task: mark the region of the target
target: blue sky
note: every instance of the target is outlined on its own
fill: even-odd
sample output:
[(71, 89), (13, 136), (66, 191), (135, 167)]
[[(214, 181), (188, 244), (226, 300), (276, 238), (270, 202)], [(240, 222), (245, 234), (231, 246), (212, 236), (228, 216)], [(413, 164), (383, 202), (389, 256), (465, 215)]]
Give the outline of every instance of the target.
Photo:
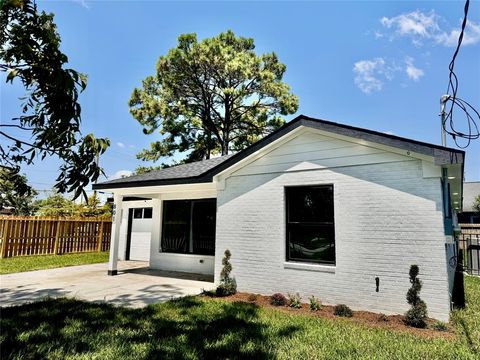
[[(84, 133), (92, 132), (99, 137), (109, 137), (113, 145), (100, 160), (107, 175), (113, 176), (133, 170), (142, 163), (134, 155), (151, 142), (159, 139), (159, 135), (143, 135), (141, 126), (129, 115), (127, 103), (133, 89), (141, 84), (142, 79), (154, 73), (157, 59), (175, 45), (178, 34), (196, 32), (200, 39), (231, 29), (238, 35), (254, 38), (258, 54), (275, 51), (288, 69), (284, 78), (301, 101), (297, 114), (289, 116), (288, 121), (299, 113), (433, 143), (440, 144), (439, 98), (447, 90), (448, 66), (452, 56), (457, 33), (463, 13), (463, 2), (390, 2), (213, 2), (111, 1), (39, 1), (39, 7), (53, 13), (62, 39), (62, 50), (69, 56), (69, 66), (88, 75), (88, 87), (80, 97)], [(470, 6), (468, 31), (456, 63), (456, 71), (460, 80), (459, 95), (480, 109), (480, 3), (476, 1)], [(52, 189), (59, 163), (52, 158), (24, 170), (36, 189)], [(19, 85), (6, 85), (1, 75), (1, 120), (19, 115), (19, 98), (23, 93)], [(476, 140), (467, 150), (465, 171), (467, 181), (480, 180), (480, 140)], [(465, 127), (464, 117), (458, 112), (456, 116), (459, 127)], [(454, 146), (450, 137), (447, 145)]]

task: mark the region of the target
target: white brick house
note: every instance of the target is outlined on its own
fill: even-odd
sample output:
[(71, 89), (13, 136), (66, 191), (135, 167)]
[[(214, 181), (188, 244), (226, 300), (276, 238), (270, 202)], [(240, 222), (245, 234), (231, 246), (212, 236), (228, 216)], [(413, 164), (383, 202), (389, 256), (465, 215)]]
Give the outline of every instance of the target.
[[(298, 292), (305, 299), (313, 294), (327, 304), (345, 303), (354, 309), (386, 313), (403, 313), (409, 307), (404, 298), (409, 285), (408, 274), (410, 265), (417, 263), (424, 286), (421, 293), (428, 306), (430, 316), (442, 320), (448, 320), (455, 263), (453, 233), (456, 212), (461, 204), (464, 152), (457, 150), (330, 122), (300, 116), (244, 151), (236, 154), (97, 184), (94, 188), (113, 192), (117, 211), (112, 234), (109, 274), (116, 274), (117, 259), (132, 258), (130, 254), (149, 261), (152, 268), (214, 275), (215, 282), (219, 279), (223, 252), (228, 248), (232, 254), (232, 263), (239, 290), (264, 294)], [(135, 227), (144, 230), (136, 236)]]

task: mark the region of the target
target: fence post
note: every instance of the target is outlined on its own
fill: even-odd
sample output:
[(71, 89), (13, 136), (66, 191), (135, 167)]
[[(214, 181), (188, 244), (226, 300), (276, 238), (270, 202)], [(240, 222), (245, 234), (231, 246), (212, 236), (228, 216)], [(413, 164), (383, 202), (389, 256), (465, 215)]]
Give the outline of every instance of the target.
[(57, 226), (55, 238), (54, 245), (54, 252), (53, 250), (54, 255), (57, 255), (58, 253), (59, 242), (61, 238), (61, 231), (63, 227), (63, 222), (59, 219), (57, 219)]
[(6, 219), (3, 225), (2, 234), (2, 244), (0, 252), (0, 258), (4, 258), (6, 255), (8, 247), (9, 239), (9, 233), (10, 227), (9, 229), (10, 221), (7, 219)]
[(103, 239), (103, 235), (104, 223), (103, 218), (100, 223), (100, 225), (97, 241), (97, 252), (101, 252)]

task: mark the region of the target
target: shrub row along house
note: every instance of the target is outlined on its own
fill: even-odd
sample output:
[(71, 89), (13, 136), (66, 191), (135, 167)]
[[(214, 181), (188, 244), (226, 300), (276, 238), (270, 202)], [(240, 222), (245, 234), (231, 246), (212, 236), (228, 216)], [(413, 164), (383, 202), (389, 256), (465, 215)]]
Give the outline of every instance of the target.
[(408, 273), (412, 264), (419, 264), (424, 285), (422, 293), (431, 317), (446, 321), (449, 316), (455, 264), (453, 230), (456, 222), (455, 215), (462, 198), (464, 151), (457, 150), (322, 120), (299, 116), (262, 140), (239, 153), (97, 184), (94, 189), (113, 191), (116, 211), (112, 233), (109, 274), (117, 273), (117, 259), (148, 259), (151, 268), (214, 275), (215, 283), (219, 282), (222, 255), (227, 248), (231, 251), (233, 268), (239, 291), (265, 294), (298, 292), (307, 296), (313, 295), (326, 304), (346, 304), (354, 309), (386, 313), (402, 313), (408, 309), (405, 295), (410, 285)]

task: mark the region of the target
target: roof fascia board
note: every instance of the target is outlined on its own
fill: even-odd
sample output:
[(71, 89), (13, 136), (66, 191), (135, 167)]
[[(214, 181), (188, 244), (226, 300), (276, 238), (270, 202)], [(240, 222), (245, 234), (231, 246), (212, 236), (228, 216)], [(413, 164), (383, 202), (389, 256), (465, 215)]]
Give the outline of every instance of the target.
[(165, 185), (144, 186), (132, 187), (126, 187), (110, 189), (106, 192), (112, 192), (112, 193), (124, 196), (142, 196), (149, 195), (154, 197), (160, 194), (170, 193), (193, 192), (199, 191), (197, 192), (216, 190), (216, 184), (209, 182), (202, 183), (183, 184)]

